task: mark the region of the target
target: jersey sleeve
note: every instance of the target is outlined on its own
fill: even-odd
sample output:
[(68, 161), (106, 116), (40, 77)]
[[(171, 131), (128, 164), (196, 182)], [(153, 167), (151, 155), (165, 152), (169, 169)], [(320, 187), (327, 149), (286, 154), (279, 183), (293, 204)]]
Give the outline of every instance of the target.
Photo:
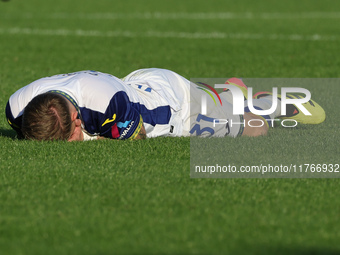
[(138, 108), (140, 104), (131, 102), (127, 94), (123, 91), (119, 91), (114, 95), (110, 101), (107, 109), (103, 116), (101, 121), (100, 134), (105, 137), (113, 139), (133, 139), (137, 136), (140, 131), (143, 124), (143, 120)]
[(8, 102), (6, 106), (5, 113), (6, 111), (6, 118), (9, 125), (16, 131), (19, 138), (23, 138), (22, 132), (21, 131), (22, 115), (21, 115), (16, 118), (13, 117), (13, 116), (9, 102)]

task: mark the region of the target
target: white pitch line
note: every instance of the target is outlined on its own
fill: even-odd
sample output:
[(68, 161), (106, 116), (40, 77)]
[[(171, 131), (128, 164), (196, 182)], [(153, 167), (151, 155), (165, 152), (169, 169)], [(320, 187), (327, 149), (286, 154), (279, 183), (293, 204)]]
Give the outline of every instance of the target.
[(54, 13), (46, 14), (26, 13), (20, 13), (20, 17), (7, 14), (3, 14), (2, 18), (10, 19), (17, 18), (31, 19), (39, 17), (47, 19), (60, 19), (67, 20), (72, 19), (95, 20), (109, 20), (124, 19), (130, 20), (134, 19), (157, 20), (223, 20), (236, 19), (267, 20), (284, 19), (288, 20), (303, 19), (340, 19), (340, 12), (298, 12), (294, 13), (276, 12), (266, 12), (262, 13), (254, 12), (213, 12), (196, 13), (184, 12), (173, 13), (151, 12), (146, 12), (142, 13)]
[(196, 32), (192, 33), (188, 32), (169, 32), (153, 31), (139, 32), (115, 30), (113, 31), (85, 30), (79, 29), (75, 30), (61, 29), (35, 29), (14, 27), (16, 28), (0, 28), (0, 35), (30, 35), (53, 36), (70, 36), (93, 37), (105, 37), (110, 38), (114, 37), (141, 38), (166, 38), (189, 39), (224, 39), (247, 40), (272, 40), (295, 41), (340, 41), (340, 35), (325, 35), (315, 34), (311, 35), (291, 34), (267, 34), (245, 33), (208, 32)]

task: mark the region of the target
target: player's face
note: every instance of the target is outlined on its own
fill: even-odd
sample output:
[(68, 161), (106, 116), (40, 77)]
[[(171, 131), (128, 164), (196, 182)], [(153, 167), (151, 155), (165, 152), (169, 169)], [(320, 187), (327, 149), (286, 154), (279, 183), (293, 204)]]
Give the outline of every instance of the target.
[(68, 141), (83, 141), (83, 135), (81, 127), (81, 121), (78, 117), (78, 113), (75, 107), (69, 102), (68, 101), (70, 110), (72, 124), (71, 129), (71, 135)]

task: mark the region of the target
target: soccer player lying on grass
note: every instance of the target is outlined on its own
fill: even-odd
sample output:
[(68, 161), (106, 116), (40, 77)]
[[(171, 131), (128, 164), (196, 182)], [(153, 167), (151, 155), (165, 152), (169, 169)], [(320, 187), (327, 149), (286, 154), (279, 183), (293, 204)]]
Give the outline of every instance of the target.
[[(169, 70), (153, 68), (134, 71), (122, 79), (104, 73), (92, 71), (84, 71), (47, 77), (37, 80), (15, 92), (10, 98), (6, 107), (6, 114), (8, 122), (17, 132), (19, 137), (27, 139), (42, 140), (58, 140), (79, 141), (105, 138), (116, 139), (141, 139), (162, 136), (211, 136), (220, 137), (229, 136), (234, 137), (242, 135), (247, 136), (257, 136), (266, 134), (270, 123), (264, 119), (274, 119), (279, 115), (280, 107), (269, 116), (258, 116), (248, 112), (243, 115), (232, 115), (232, 95), (229, 89), (218, 94), (222, 104), (209, 104), (205, 115), (201, 114), (201, 98), (205, 92), (195, 84)], [(272, 102), (272, 95), (264, 93), (257, 93), (257, 99), (253, 99), (253, 105), (259, 109), (270, 109)], [(325, 118), (325, 114), (322, 108), (310, 99), (313, 105), (312, 116), (304, 123), (321, 123)], [(240, 79), (232, 78), (225, 83), (241, 88), (246, 100), (247, 96), (247, 88)], [(226, 124), (213, 126), (212, 120), (216, 118), (228, 120)], [(253, 127), (247, 124), (249, 120), (257, 120), (266, 124), (261, 126)], [(298, 115), (291, 110), (292, 119)], [(303, 123), (304, 119), (300, 115), (299, 121)], [(229, 126), (229, 122), (235, 124)]]

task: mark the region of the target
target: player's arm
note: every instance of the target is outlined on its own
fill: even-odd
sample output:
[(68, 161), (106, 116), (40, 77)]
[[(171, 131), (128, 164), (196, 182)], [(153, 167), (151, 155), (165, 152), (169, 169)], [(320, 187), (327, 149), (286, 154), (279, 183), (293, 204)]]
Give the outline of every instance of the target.
[(112, 98), (109, 103), (104, 115), (101, 117), (100, 124), (100, 136), (113, 139), (128, 140), (144, 139), (146, 135), (145, 129), (143, 125), (144, 122), (142, 116), (139, 111), (139, 105), (131, 101), (126, 92), (124, 91), (118, 91)]

